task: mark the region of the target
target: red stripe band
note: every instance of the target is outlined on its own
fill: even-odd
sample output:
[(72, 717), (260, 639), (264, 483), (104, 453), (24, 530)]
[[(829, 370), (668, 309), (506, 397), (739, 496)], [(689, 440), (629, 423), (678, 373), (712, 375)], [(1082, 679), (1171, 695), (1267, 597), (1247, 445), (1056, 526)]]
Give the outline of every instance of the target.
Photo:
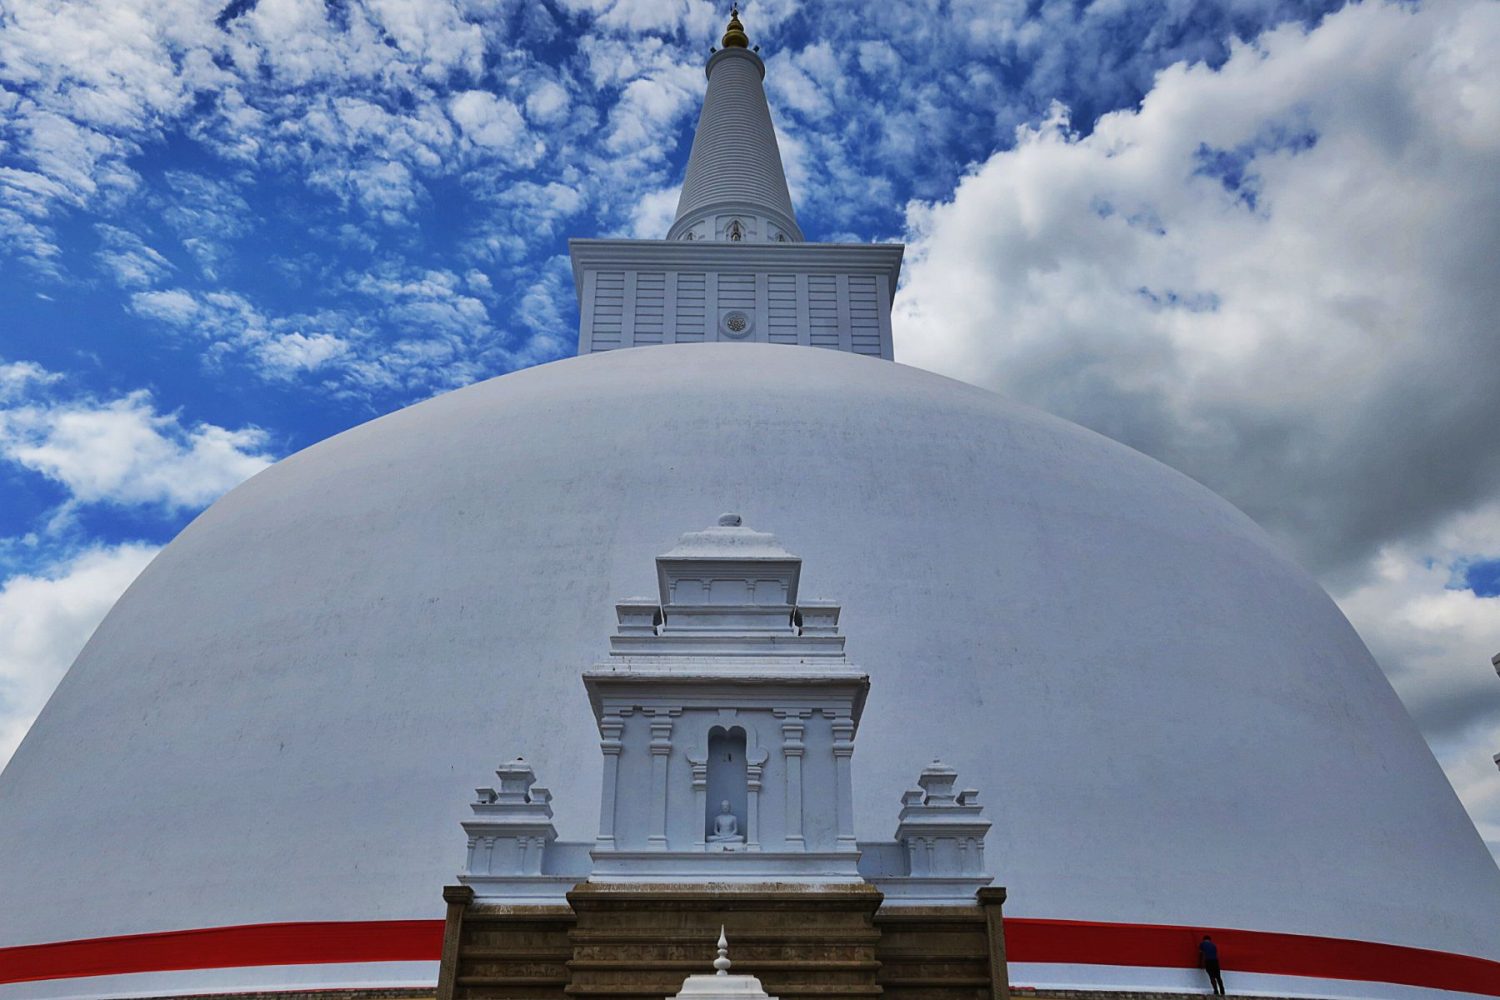
[[(1388, 983), (1500, 996), (1500, 962), (1450, 953), (1371, 942), (1248, 930), (1015, 918), (1004, 919), (1008, 959), (1018, 963), (1197, 968), (1197, 941), (1207, 932), (1220, 947), (1226, 971)], [(64, 978), (198, 969), (285, 965), (439, 960), (444, 925), (441, 920), (396, 921), (279, 923), (165, 932), (61, 942), (0, 949), (0, 984)]]
[(1500, 962), (1445, 952), (1380, 943), (1314, 936), (1259, 931), (1022, 918), (1004, 919), (1008, 960), (1014, 962), (1198, 968), (1198, 943), (1204, 934), (1211, 935), (1219, 950), (1225, 971), (1388, 983), (1500, 996)]

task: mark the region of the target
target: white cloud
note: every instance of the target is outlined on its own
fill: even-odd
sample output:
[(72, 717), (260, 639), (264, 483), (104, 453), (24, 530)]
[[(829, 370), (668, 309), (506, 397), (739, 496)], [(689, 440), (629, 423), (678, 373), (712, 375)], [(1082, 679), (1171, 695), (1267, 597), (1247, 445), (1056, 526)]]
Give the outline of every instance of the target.
[(110, 272), (116, 284), (123, 288), (148, 287), (170, 273), (173, 267), (165, 257), (147, 244), (136, 234), (116, 226), (100, 224), (95, 227), (100, 236), (101, 244), (96, 256), (102, 266)]
[(571, 101), (568, 91), (562, 86), (553, 80), (543, 80), (535, 86), (527, 97), (525, 106), (527, 115), (532, 119), (543, 124), (558, 122), (567, 112)]
[(23, 397), (35, 386), (43, 386), (56, 383), (61, 380), (61, 376), (48, 371), (37, 363), (23, 362), (0, 362), (0, 405)]
[(515, 103), (486, 91), (470, 90), (454, 96), (449, 102), (449, 113), (471, 143), (492, 150), (504, 152), (517, 161), (533, 161), (542, 149), (537, 142), (528, 138), (527, 127)]
[(268, 369), (290, 375), (298, 372), (315, 370), (331, 360), (347, 354), (349, 350), (348, 343), (333, 335), (325, 333), (304, 334), (296, 331), (272, 337), (258, 346), (258, 353)]
[(676, 211), (681, 192), (681, 184), (650, 192), (639, 197), (632, 211), (630, 230), (631, 237), (637, 239), (664, 239), (676, 216)]
[(369, 6), (384, 30), (421, 70), (424, 77), (441, 83), (458, 73), (476, 78), (483, 70), (484, 41), (481, 27), (464, 20), (458, 8), (450, 3), (411, 3), (406, 0), (370, 0)]
[(110, 607), (156, 553), (158, 547), (134, 542), (111, 546), (97, 546), (66, 558), (36, 573), (11, 577), (0, 586), (0, 768), (10, 757), (53, 689)]
[[(51, 215), (57, 205), (78, 206), (133, 190), (140, 181), (127, 161), (166, 121), (188, 109), (195, 94), (220, 82), (224, 75), (211, 59), (186, 57), (183, 52), (213, 44), (215, 33), (210, 16), (198, 5), (177, 0), (162, 0), (149, 4), (55, 4), (20, 2), (7, 5), (4, 30), (0, 32), (0, 92), (10, 91), (6, 116), (16, 142), (9, 157), (26, 167), (0, 186), (0, 199), (26, 232), (18, 248), (43, 258), (49, 255)], [(48, 185), (14, 184), (17, 174), (30, 172), (44, 177)]]
[(132, 295), (129, 301), (131, 310), (142, 317), (167, 322), (177, 326), (184, 326), (191, 322), (199, 311), (198, 303), (192, 295), (181, 289), (159, 290), (161, 291), (138, 292)]
[[(264, 380), (282, 382), (316, 370), (326, 386), (342, 397), (366, 397), (377, 391), (401, 391), (424, 396), (486, 375), (485, 364), (500, 362), (496, 323), (486, 302), (501, 306), (504, 300), (484, 274), (433, 268), (411, 271), (392, 265), (382, 265), (336, 278), (338, 291), (362, 300), (337, 308), (282, 315), (270, 312), (240, 293), (222, 290), (195, 293), (179, 288), (134, 293), (130, 309), (141, 317), (168, 324), (205, 342), (205, 364), (217, 371), (237, 362)], [(532, 187), (526, 197), (565, 204), (577, 197), (570, 189)], [(383, 337), (370, 336), (372, 326), (385, 332)]]
[(1473, 3), (1419, 8), (1374, 4), (1345, 8), (1311, 33), (1286, 27), (1238, 49), (1220, 71), (1180, 65), (1163, 72), (1139, 111), (1114, 112), (1080, 140), (1057, 113), (966, 177), (949, 203), (911, 206), (912, 246), (898, 317), (901, 360), (962, 375), (1102, 430), (1196, 475), (1294, 543), (1310, 564), (1327, 571), (1365, 559), (1379, 544), (1479, 502), (1500, 486), (1500, 457), (1486, 429), (1500, 425), (1500, 357), (1492, 324), (1500, 305), (1500, 133), (1479, 130), (1500, 100), (1500, 64), (1457, 57), (1483, 38), (1500, 47), (1500, 5)]
[(176, 415), (157, 412), (149, 392), (137, 391), (115, 400), (99, 401), (89, 397), (67, 400), (46, 399), (0, 408), (0, 456), (65, 486), (77, 503), (159, 504), (171, 510), (203, 506), (234, 485), (270, 464), (264, 431), (251, 427), (232, 430), (208, 423), (184, 425)]

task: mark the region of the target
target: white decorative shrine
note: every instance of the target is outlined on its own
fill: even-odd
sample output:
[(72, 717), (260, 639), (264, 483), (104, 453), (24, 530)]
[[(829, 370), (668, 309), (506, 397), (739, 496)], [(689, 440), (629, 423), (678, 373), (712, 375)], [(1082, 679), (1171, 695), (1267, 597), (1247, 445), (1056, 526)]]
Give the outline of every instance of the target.
[(971, 903), (978, 889), (992, 882), (983, 857), (988, 826), (972, 788), (955, 793), (956, 772), (934, 760), (903, 797), (894, 842), (858, 842), (854, 828), (853, 752), (871, 679), (846, 657), (837, 603), (800, 597), (801, 558), (785, 550), (773, 535), (747, 528), (738, 514), (725, 514), (709, 529), (688, 533), (656, 560), (658, 595), (619, 602), (608, 658), (581, 675), (598, 727), (603, 768), (597, 837), (592, 844), (558, 842), (552, 823), (551, 798), (521, 757), (499, 769), (500, 790), (481, 788), (468, 821), (468, 864), (459, 878), (482, 898), (516, 903), (558, 899), (577, 881), (617, 883), (871, 883), (889, 896), (926, 904)]
[(888, 898), (898, 898), (904, 902), (941, 902), (955, 898), (972, 898), (979, 888), (992, 882), (992, 876), (986, 873), (984, 842), (991, 823), (983, 818), (977, 789), (965, 789), (954, 794), (957, 772), (936, 759), (917, 778), (918, 787), (904, 793), (896, 833), (906, 864), (902, 878), (877, 880)]
[(547, 861), (557, 863), (559, 851), (549, 849), (557, 839), (552, 821), (551, 792), (536, 784), (532, 768), (523, 758), (518, 757), (496, 769), (500, 788), (476, 788), (477, 800), (470, 805), (475, 817), (461, 824), (468, 838), (464, 883), (474, 886), (478, 895), (527, 900), (557, 896), (578, 880), (572, 876), (556, 874), (547, 867)]
[(853, 827), (851, 757), (870, 678), (846, 659), (837, 605), (798, 600), (801, 560), (782, 548), (773, 536), (744, 527), (738, 515), (724, 515), (715, 527), (684, 535), (676, 547), (657, 559), (659, 600), (631, 600), (617, 605), (619, 629), (611, 641), (610, 660), (583, 674), (599, 729), (604, 763), (599, 835), (593, 853), (592, 879), (609, 881), (678, 879), (858, 881), (857, 850)]

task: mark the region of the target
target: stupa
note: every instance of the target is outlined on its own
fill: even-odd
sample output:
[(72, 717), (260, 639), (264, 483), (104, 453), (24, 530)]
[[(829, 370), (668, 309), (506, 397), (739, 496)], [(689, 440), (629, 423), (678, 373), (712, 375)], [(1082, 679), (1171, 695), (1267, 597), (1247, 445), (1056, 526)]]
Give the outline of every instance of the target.
[[(418, 997), (465, 984), (438, 981), (451, 913), (524, 906), (551, 947), (509, 997), (624, 995), (632, 973), (609, 954), (644, 904), (711, 915), (738, 871), (763, 883), (764, 910), (828, 901), (828, 943), (883, 996), (919, 998), (935, 979), (976, 999), (999, 989), (984, 910), (1007, 887), (1002, 934), (1013, 988), (1205, 993), (1194, 944), (1206, 932), (1219, 944), (1230, 992), (1277, 996), (1372, 998), (1500, 996), (1500, 873), (1390, 685), (1330, 598), (1249, 519), (1195, 482), (1113, 441), (981, 390), (895, 363), (890, 318), (902, 248), (807, 243), (788, 192), (762, 84), (765, 66), (736, 18), (707, 65), (708, 87), (676, 219), (663, 240), (574, 240), (581, 356), (478, 383), (357, 427), (280, 462), (218, 500), (158, 555), (96, 630), (0, 779), (0, 1000), (296, 993)], [(946, 809), (968, 844), (925, 885), (901, 839)], [(733, 601), (681, 566), (721, 544), (768, 565)], [(804, 795), (793, 796), (785, 703), (800, 671), (825, 675), (804, 725)], [(731, 921), (738, 965), (772, 987), (778, 972)], [(963, 938), (942, 970), (922, 934), (947, 917)], [(678, 958), (671, 994), (712, 945), (696, 926)], [(760, 688), (725, 679), (735, 643), (755, 654)], [(903, 894), (924, 920), (883, 921)], [(474, 796), (474, 780), (500, 762), (499, 787)], [(661, 590), (662, 580), (699, 580), (699, 594)], [(607, 761), (616, 720), (620, 746), (613, 786)], [(706, 657), (719, 675), (689, 676)]]

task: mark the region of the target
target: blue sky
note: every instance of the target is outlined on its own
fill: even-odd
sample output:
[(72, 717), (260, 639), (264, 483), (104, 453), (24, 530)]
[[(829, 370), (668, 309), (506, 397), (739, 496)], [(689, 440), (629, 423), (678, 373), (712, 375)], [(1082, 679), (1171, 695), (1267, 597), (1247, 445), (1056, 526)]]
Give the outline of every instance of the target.
[[(883, 5), (751, 0), (744, 22), (768, 63), (767, 86), (802, 227), (813, 240), (906, 241), (909, 260), (896, 311), (897, 358), (968, 380), (1096, 428), (1194, 475), (1258, 518), (1328, 587), (1380, 658), (1493, 847), (1500, 843), (1500, 686), (1487, 661), (1500, 647), (1500, 448), (1500, 358), (1493, 316), (1499, 313), (1500, 23), (1494, 3), (1074, 2), (915, 2)], [(4, 760), (99, 617), (150, 556), (213, 498), (268, 463), (348, 427), (460, 385), (573, 353), (577, 318), (565, 250), (568, 236), (662, 236), (670, 219), (704, 84), (701, 67), (726, 11), (698, 0), (384, 0), (54, 3), (13, 0), (0, 9), (0, 754)]]

